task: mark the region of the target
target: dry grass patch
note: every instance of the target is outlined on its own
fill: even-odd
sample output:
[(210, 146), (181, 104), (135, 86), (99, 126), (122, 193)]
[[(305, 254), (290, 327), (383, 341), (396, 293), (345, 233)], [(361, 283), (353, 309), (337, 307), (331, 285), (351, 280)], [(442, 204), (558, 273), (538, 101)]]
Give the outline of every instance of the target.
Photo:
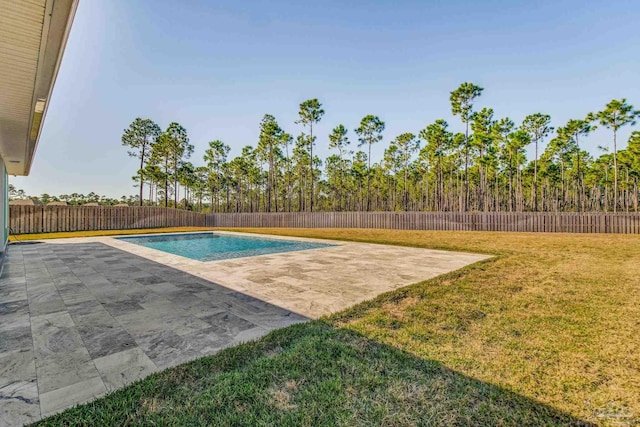
[(160, 412), (163, 408), (164, 404), (163, 400), (157, 397), (150, 398), (145, 398), (141, 400), (140, 405), (140, 409), (145, 413), (156, 413)]
[(293, 399), (293, 394), (298, 390), (299, 382), (295, 380), (288, 380), (282, 385), (270, 387), (268, 391), (269, 399), (269, 404), (279, 410), (289, 410), (299, 408), (296, 404), (292, 403)]

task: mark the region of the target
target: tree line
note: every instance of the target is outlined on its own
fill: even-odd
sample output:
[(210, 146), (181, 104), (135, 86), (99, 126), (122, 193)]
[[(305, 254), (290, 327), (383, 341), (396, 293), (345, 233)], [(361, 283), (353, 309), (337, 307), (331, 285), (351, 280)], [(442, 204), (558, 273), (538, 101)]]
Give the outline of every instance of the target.
[[(406, 132), (387, 140), (382, 159), (372, 159), (372, 147), (384, 141), (385, 122), (376, 115), (366, 115), (351, 133), (344, 124), (336, 125), (326, 139), (319, 141), (315, 128), (325, 113), (318, 99), (310, 99), (300, 104), (296, 123), (299, 127), (297, 136), (284, 130), (273, 115), (265, 114), (259, 125), (259, 136), (255, 145), (246, 145), (238, 156), (230, 158), (230, 147), (221, 140), (210, 141), (199, 166), (190, 161), (194, 149), (183, 126), (173, 121), (164, 131), (150, 119), (136, 118), (122, 134), (122, 143), (139, 162), (134, 180), (138, 188), (138, 196), (123, 196), (119, 202), (184, 208), (207, 212), (358, 211), (385, 210), (474, 211), (638, 211), (640, 166), (640, 131), (632, 131), (624, 149), (619, 149), (619, 130), (635, 125), (640, 113), (626, 99), (612, 100), (603, 109), (569, 121), (558, 128), (551, 127), (551, 117), (543, 113), (530, 114), (519, 124), (507, 117), (496, 117), (492, 108), (476, 107), (484, 88), (466, 82), (450, 93), (451, 112), (460, 122), (463, 132), (455, 132), (444, 118), (436, 120), (415, 133)], [(595, 157), (582, 148), (585, 140), (598, 127), (606, 128), (611, 134), (612, 148), (599, 147), (601, 153)], [(58, 197), (77, 205), (88, 199), (110, 205), (117, 201), (93, 194), (88, 197), (74, 194)], [(318, 144), (325, 144), (333, 152), (324, 160), (313, 153)], [(527, 159), (526, 150), (531, 145), (534, 156)]]
[[(385, 210), (477, 211), (637, 211), (639, 198), (638, 181), (640, 174), (640, 131), (633, 131), (624, 149), (619, 150), (619, 129), (635, 125), (640, 113), (624, 99), (611, 101), (603, 109), (569, 121), (563, 126), (553, 129), (550, 115), (539, 113), (528, 115), (519, 125), (507, 117), (496, 117), (492, 108), (475, 108), (484, 89), (472, 83), (464, 83), (450, 93), (451, 111), (461, 122), (465, 132), (453, 132), (445, 119), (436, 120), (417, 133), (405, 132), (388, 141), (382, 159), (372, 160), (371, 148), (384, 140), (385, 122), (375, 115), (366, 115), (354, 130), (354, 139), (344, 124), (338, 124), (324, 141), (319, 141), (314, 129), (324, 115), (322, 104), (315, 98), (300, 103), (297, 123), (301, 128), (295, 137), (280, 126), (274, 116), (267, 114), (262, 118), (257, 144), (244, 146), (240, 155), (229, 159), (230, 147), (220, 140), (209, 141), (201, 166), (195, 166), (189, 160), (193, 152), (186, 129), (174, 121), (164, 131), (150, 119), (136, 118), (122, 134), (122, 142), (139, 161), (139, 168), (134, 179), (139, 185), (139, 203), (175, 206), (211, 212), (354, 211)], [(594, 157), (582, 148), (584, 141), (599, 126), (611, 131), (612, 151), (601, 147), (601, 155)], [(323, 160), (313, 153), (317, 143), (326, 144), (333, 153)], [(534, 159), (527, 159), (526, 147), (533, 146)]]
[(51, 195), (47, 193), (43, 193), (38, 196), (30, 196), (22, 189), (17, 188), (13, 185), (9, 183), (8, 190), (8, 196), (9, 200), (15, 200), (30, 199), (43, 204), (54, 202), (65, 202), (73, 206), (78, 205), (84, 205), (88, 203), (97, 203), (104, 206), (123, 205), (139, 205), (139, 200), (137, 195), (122, 195), (119, 199), (113, 198), (93, 192), (87, 194), (75, 193), (55, 195)]

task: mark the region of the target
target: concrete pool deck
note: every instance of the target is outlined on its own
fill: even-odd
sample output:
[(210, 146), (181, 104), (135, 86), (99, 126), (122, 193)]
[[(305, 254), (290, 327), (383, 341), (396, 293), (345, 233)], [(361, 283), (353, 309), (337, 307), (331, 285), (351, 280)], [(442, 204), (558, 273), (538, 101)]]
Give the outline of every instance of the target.
[(203, 262), (189, 259), (108, 237), (51, 240), (43, 243), (11, 245), (0, 285), (0, 419), (3, 425), (21, 425), (93, 399), (152, 373), (200, 357), (212, 354), (223, 348), (262, 336), (272, 330), (341, 310), (385, 292), (455, 270), (489, 256), (392, 246), (332, 241), (330, 247), (227, 260)]

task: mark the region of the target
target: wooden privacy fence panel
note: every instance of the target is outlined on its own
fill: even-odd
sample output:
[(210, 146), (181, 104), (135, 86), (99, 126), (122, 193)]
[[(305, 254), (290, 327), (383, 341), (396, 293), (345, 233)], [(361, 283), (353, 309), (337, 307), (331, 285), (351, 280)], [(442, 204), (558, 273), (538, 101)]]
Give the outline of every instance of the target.
[(500, 212), (315, 212), (269, 213), (236, 213), (202, 214), (178, 209), (157, 207), (127, 207), (23, 206), (10, 206), (10, 227), (13, 234), (39, 233), (73, 231), (174, 227), (186, 226), (233, 227), (326, 228), (365, 228), (425, 230), (509, 231), (532, 232), (606, 233), (640, 234), (640, 213), (574, 213), (530, 212), (522, 213)]
[(97, 206), (93, 207), (75, 206), (16, 206), (10, 206), (9, 219), (9, 226), (13, 234), (40, 233), (74, 231), (128, 229), (191, 226), (205, 226), (205, 215), (178, 209), (155, 207), (111, 207)]
[(223, 213), (206, 215), (206, 227), (257, 227), (302, 228), (365, 228), (425, 230), (507, 231), (530, 232), (604, 233), (640, 234), (640, 213), (596, 213), (508, 212), (312, 212), (297, 212), (293, 213)]

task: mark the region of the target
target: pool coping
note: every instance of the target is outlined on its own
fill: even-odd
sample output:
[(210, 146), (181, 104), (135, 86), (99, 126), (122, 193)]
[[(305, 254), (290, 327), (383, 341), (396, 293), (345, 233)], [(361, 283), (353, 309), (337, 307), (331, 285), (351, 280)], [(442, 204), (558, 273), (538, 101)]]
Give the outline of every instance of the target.
[[(294, 240), (329, 244), (327, 247), (210, 261), (199, 261), (118, 239), (128, 235), (98, 236), (50, 240), (50, 244), (84, 243), (97, 242), (143, 258), (163, 264), (231, 289), (296, 312), (311, 318), (318, 318), (346, 308), (352, 305), (375, 297), (380, 294), (429, 279), (491, 257), (491, 255), (429, 249), (385, 244), (238, 232), (211, 230), (215, 233), (286, 240)], [(192, 232), (175, 232), (166, 234), (194, 234), (202, 231)]]
[[(389, 247), (438, 252), (461, 256), (472, 256), (479, 257), (479, 261), (495, 257), (495, 255), (491, 254), (440, 249), (425, 248), (413, 246), (397, 245), (373, 242), (363, 242), (347, 240), (318, 238), (271, 234), (222, 230), (211, 230), (209, 231), (181, 231), (161, 233), (156, 232), (135, 234), (126, 234), (61, 238), (51, 239), (38, 239), (32, 241), (56, 244), (91, 242), (99, 242), (154, 261), (160, 256), (168, 256), (176, 258), (176, 261), (182, 260), (207, 265), (247, 259), (257, 259), (287, 254), (287, 252), (257, 255), (239, 258), (205, 261), (197, 260), (124, 241), (121, 237), (136, 237), (183, 234), (215, 233), (242, 236), (253, 236), (263, 238), (269, 238), (281, 240), (295, 240), (327, 244), (325, 248), (306, 249), (292, 252), (305, 252), (330, 249), (334, 247), (354, 246)], [(151, 252), (155, 256), (149, 256), (137, 252), (137, 247)], [(117, 242), (116, 246), (112, 242)]]
[[(293, 252), (299, 252), (323, 249), (334, 246), (340, 246), (344, 242), (330, 240), (292, 237), (287, 236), (269, 235), (253, 233), (249, 233), (222, 231), (211, 230), (213, 231), (183, 232), (159, 233), (128, 235), (110, 236), (105, 236), (119, 241), (157, 251), (160, 253), (173, 255), (182, 258), (207, 264), (238, 259), (250, 258), (268, 256)], [(192, 235), (194, 234), (219, 234), (239, 237), (240, 238), (248, 238), (297, 242), (303, 242), (321, 244), (326, 246), (314, 248), (298, 249), (261, 254), (241, 256), (237, 257), (209, 260), (203, 260), (192, 258), (143, 245), (137, 244), (126, 240), (131, 239), (149, 237), (157, 237), (165, 235)]]
[[(223, 230), (212, 230), (210, 231), (184, 231), (160, 233), (155, 232), (149, 233), (108, 235), (98, 236), (71, 237), (51, 239), (37, 239), (29, 241), (56, 244), (81, 243), (84, 242), (99, 242), (114, 246), (107, 242), (115, 241), (126, 244), (124, 246), (142, 247), (151, 251), (157, 252), (157, 255), (165, 254), (170, 255), (187, 260), (206, 264), (223, 262), (236, 259), (254, 258), (265, 257), (287, 253), (283, 252), (269, 254), (253, 255), (245, 257), (205, 261), (185, 257), (160, 250), (128, 242), (122, 238), (135, 237), (149, 237), (165, 235), (172, 235), (195, 234), (212, 233), (280, 240), (304, 241), (312, 243), (319, 243), (329, 245), (326, 247), (359, 244), (359, 242), (291, 236), (285, 236), (270, 234), (238, 232)], [(314, 248), (295, 251), (292, 252), (304, 252), (312, 250), (325, 249), (327, 248)], [(388, 246), (383, 244), (363, 242), (365, 244)], [(125, 250), (128, 252), (135, 253), (135, 251)]]

